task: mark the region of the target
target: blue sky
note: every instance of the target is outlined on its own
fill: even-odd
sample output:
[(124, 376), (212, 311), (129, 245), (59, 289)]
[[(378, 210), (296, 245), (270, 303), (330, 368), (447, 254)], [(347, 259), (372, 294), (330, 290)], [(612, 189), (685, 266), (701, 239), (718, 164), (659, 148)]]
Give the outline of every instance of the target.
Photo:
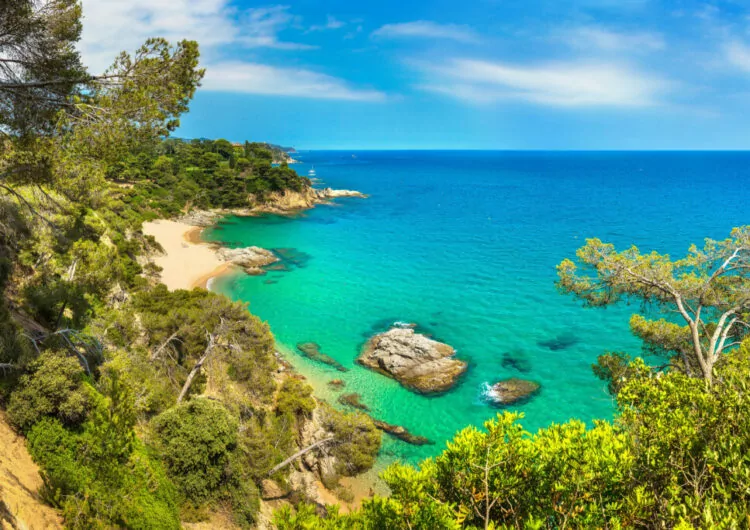
[(630, 0), (483, 0), (422, 2), (387, 0), (368, 2), (307, 0), (282, 4), (219, 0), (84, 0), (84, 31), (81, 50), (92, 70), (102, 70), (120, 48), (133, 49), (148, 36), (198, 39), (207, 76), (177, 134), (187, 137), (223, 137), (233, 140), (262, 140), (309, 149), (750, 149), (750, 1)]

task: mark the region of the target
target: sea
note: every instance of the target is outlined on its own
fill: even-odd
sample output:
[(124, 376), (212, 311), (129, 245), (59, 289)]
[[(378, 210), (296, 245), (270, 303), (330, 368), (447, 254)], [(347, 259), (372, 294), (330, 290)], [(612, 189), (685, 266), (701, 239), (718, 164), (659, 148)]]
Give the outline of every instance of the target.
[[(270, 324), (280, 351), (315, 386), (316, 394), (336, 407), (339, 393), (358, 392), (373, 416), (430, 439), (433, 445), (413, 446), (385, 435), (381, 459), (414, 462), (439, 453), (458, 430), (481, 425), (504, 410), (523, 413), (522, 425), (530, 432), (575, 418), (590, 424), (597, 419), (612, 419), (616, 408), (604, 382), (595, 377), (591, 367), (599, 355), (612, 350), (642, 356), (642, 344), (629, 332), (629, 315), (645, 309), (638, 302), (601, 309), (588, 308), (556, 289), (556, 266), (594, 236), (624, 249), (632, 245), (680, 257), (705, 238), (726, 239), (733, 227), (750, 223), (750, 152), (544, 152), (484, 151), (304, 151), (294, 155), (302, 162), (293, 166), (303, 176), (314, 166), (321, 187), (360, 190), (369, 198), (343, 198), (292, 217), (226, 218), (203, 236), (233, 247), (255, 245), (274, 250), (283, 260), (261, 277), (239, 273), (217, 279), (211, 288), (248, 304), (251, 311)], [(427, 396), (408, 391), (393, 380), (357, 365), (355, 359), (369, 337), (399, 324), (416, 324), (418, 330), (454, 347), (470, 367), (455, 387), (443, 395)], [(488, 399), (487, 388), (499, 380), (515, 377), (539, 382), (541, 390), (529, 400), (502, 409)], [(304, 357), (295, 345), (315, 341), (322, 351), (349, 370), (345, 372)], [(346, 389), (337, 392), (326, 384), (333, 379), (343, 379)]]

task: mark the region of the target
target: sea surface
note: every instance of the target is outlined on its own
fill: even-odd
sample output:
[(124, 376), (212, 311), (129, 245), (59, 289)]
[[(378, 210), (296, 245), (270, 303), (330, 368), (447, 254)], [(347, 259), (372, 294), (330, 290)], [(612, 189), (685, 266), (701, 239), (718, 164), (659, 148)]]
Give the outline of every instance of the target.
[[(500, 411), (485, 396), (486, 386), (504, 378), (517, 377), (539, 381), (542, 390), (529, 401), (507, 409), (524, 413), (523, 426), (531, 431), (575, 417), (586, 422), (613, 416), (614, 403), (590, 368), (597, 356), (608, 350), (641, 354), (641, 344), (629, 333), (628, 318), (640, 305), (590, 309), (555, 290), (556, 265), (585, 243), (586, 238), (597, 237), (623, 248), (631, 245), (680, 256), (705, 237), (726, 238), (734, 225), (750, 224), (750, 152), (568, 152), (405, 151), (317, 152), (295, 154), (303, 163), (293, 166), (302, 175), (313, 165), (324, 186), (359, 190), (370, 195), (369, 199), (338, 199), (333, 206), (320, 206), (297, 217), (227, 218), (205, 237), (234, 246), (258, 245), (279, 252), (284, 267), (261, 276), (233, 275), (216, 280), (212, 289), (249, 303), (251, 311), (268, 321), (284, 354), (315, 385), (317, 394), (335, 404), (336, 394), (325, 383), (337, 377), (347, 382), (345, 392), (358, 392), (377, 418), (405, 427), (436, 442), (419, 448), (384, 436), (383, 460), (398, 458), (413, 461), (438, 453), (455, 432), (469, 425), (479, 426)], [(389, 379), (354, 363), (365, 340), (396, 322), (416, 323), (420, 330), (452, 346), (471, 367), (456, 387), (444, 395), (429, 397), (410, 392)], [(311, 341), (350, 370), (344, 373), (299, 355), (294, 345)]]

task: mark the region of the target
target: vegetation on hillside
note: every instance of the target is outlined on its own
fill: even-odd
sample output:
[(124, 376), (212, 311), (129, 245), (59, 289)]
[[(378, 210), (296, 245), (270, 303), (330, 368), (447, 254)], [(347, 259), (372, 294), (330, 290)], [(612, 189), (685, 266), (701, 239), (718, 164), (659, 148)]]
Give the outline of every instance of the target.
[[(286, 490), (290, 472), (311, 447), (325, 449), (320, 477), (333, 489), (339, 477), (370, 469), (380, 447), (380, 434), (368, 417), (318, 404), (304, 380), (279, 373), (270, 330), (243, 305), (202, 290), (171, 292), (154, 280), (148, 256), (155, 243), (140, 231), (143, 218), (176, 214), (188, 207), (241, 207), (277, 191), (301, 189), (309, 183), (284, 165), (273, 167), (273, 151), (261, 144), (168, 139), (202, 79), (196, 42), (152, 39), (132, 55), (122, 53), (104, 75), (88, 74), (74, 47), (80, 34), (81, 7), (76, 0), (11, 0), (0, 4), (0, 245), (0, 401), (15, 429), (27, 437), (29, 452), (42, 469), (44, 501), (60, 509), (69, 528), (179, 528), (182, 521), (205, 520), (218, 508), (230, 513), (238, 525), (249, 527), (257, 520), (260, 488), (269, 477)], [(522, 416), (505, 412), (480, 428), (466, 427), (438, 456), (415, 467), (397, 463), (382, 474), (393, 494), (366, 500), (359, 511), (342, 515), (333, 507), (324, 515), (305, 499), (276, 513), (280, 529), (335, 528), (745, 528), (750, 526), (750, 340), (746, 336), (750, 298), (750, 227), (736, 229), (726, 241), (709, 241), (680, 260), (630, 249), (622, 253), (595, 239), (559, 266), (559, 288), (594, 307), (635, 300), (645, 309), (630, 320), (634, 332), (643, 339), (649, 353), (664, 355), (664, 365), (654, 367), (627, 353), (604, 353), (594, 371), (607, 382), (619, 409), (614, 419), (587, 426), (575, 420), (528, 434), (520, 425)]]
[(137, 152), (129, 153), (109, 169), (108, 177), (122, 186), (123, 200), (137, 210), (161, 216), (175, 215), (190, 207), (202, 209), (219, 208), (244, 208), (253, 206), (266, 200), (271, 193), (288, 190), (301, 191), (310, 186), (310, 180), (300, 176), (283, 161), (278, 165), (273, 164), (274, 159), (280, 156), (279, 151), (273, 151), (267, 144), (246, 142), (241, 145), (235, 145), (226, 140), (182, 140), (169, 138), (155, 145)]
[[(187, 207), (243, 207), (271, 192), (302, 189), (310, 184), (285, 165), (272, 166), (275, 151), (264, 144), (233, 145), (225, 140), (169, 140), (204, 73), (198, 66), (198, 45), (188, 40), (175, 44), (153, 38), (133, 54), (122, 54), (103, 75), (89, 75), (74, 48), (80, 33), (81, 6), (74, 0), (42, 2), (15, 0), (0, 4), (0, 140), (0, 401), (14, 427), (27, 437), (30, 454), (42, 469), (44, 500), (61, 510), (68, 528), (179, 528), (183, 520), (203, 520), (220, 507), (242, 526), (252, 526), (258, 512), (260, 482), (271, 476), (283, 485), (297, 461), (270, 472), (300, 448), (302, 430), (316, 404), (309, 386), (298, 380), (292, 393), (279, 375), (271, 330), (244, 306), (203, 290), (170, 292), (156, 280), (149, 256), (156, 244), (140, 230), (144, 218), (175, 215)], [(359, 469), (373, 462), (381, 438), (370, 420), (333, 411), (337, 423), (328, 430), (330, 451), (352, 456)], [(377, 433), (364, 441), (351, 433), (351, 429)]]

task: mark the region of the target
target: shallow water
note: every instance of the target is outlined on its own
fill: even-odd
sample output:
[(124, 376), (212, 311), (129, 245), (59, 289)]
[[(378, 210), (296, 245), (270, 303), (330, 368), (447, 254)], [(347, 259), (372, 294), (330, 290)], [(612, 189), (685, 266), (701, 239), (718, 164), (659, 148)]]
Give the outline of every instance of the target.
[[(374, 416), (434, 440), (437, 445), (414, 447), (388, 438), (383, 456), (414, 460), (437, 453), (456, 431), (468, 425), (479, 425), (499, 411), (482, 399), (485, 385), (507, 377), (529, 378), (542, 384), (542, 390), (530, 401), (510, 409), (524, 412), (523, 424), (529, 431), (571, 418), (611, 418), (614, 408), (602, 382), (593, 377), (591, 365), (604, 350), (640, 353), (640, 343), (628, 332), (628, 317), (638, 306), (590, 310), (555, 291), (555, 264), (572, 255), (589, 237), (682, 255), (692, 242), (700, 243), (704, 237), (725, 238), (732, 227), (750, 222), (747, 206), (750, 185), (750, 153), (666, 153), (428, 152), (302, 152), (296, 170), (304, 175), (312, 163), (325, 186), (359, 190), (372, 195), (369, 199), (339, 199), (334, 206), (320, 206), (299, 217), (228, 218), (205, 237), (235, 246), (257, 245), (278, 251), (284, 265), (261, 276), (232, 275), (213, 282), (213, 289), (250, 303), (251, 310), (267, 321), (296, 366), (312, 380), (319, 394), (335, 402), (335, 394), (324, 383), (337, 377), (346, 380), (346, 392), (359, 392)], [(388, 378), (357, 366), (354, 361), (365, 339), (397, 321), (418, 323), (421, 329), (456, 348), (471, 367), (452, 392), (433, 398), (414, 394)], [(297, 342), (318, 342), (322, 351), (350, 369), (345, 374), (294, 352)]]

